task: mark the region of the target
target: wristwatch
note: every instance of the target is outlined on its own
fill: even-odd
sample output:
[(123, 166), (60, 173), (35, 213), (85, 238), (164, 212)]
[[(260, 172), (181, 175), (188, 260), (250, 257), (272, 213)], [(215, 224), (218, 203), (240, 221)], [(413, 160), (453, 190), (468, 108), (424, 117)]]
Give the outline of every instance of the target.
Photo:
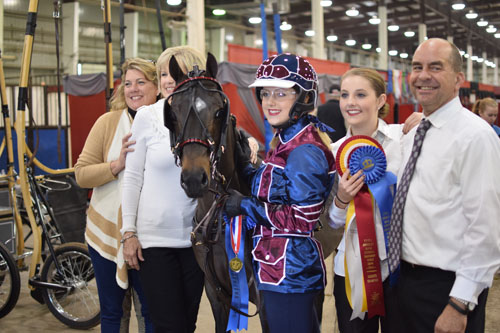
[[(454, 297), (450, 297), (448, 304), (449, 304), (456, 310), (460, 313), (466, 315), (470, 312), (472, 312), (474, 309), (476, 305), (475, 303), (471, 302), (458, 298)], [(456, 301), (464, 305), (465, 305), (465, 309), (462, 308), (457, 305), (454, 301)]]

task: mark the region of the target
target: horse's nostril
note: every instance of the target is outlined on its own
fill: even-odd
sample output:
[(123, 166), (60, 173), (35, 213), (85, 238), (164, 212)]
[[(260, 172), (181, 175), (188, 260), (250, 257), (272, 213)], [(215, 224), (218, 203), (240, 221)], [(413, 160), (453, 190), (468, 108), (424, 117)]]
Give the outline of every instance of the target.
[(202, 174), (201, 185), (203, 187), (207, 187), (208, 185), (208, 178), (206, 174), (206, 173), (203, 172)]

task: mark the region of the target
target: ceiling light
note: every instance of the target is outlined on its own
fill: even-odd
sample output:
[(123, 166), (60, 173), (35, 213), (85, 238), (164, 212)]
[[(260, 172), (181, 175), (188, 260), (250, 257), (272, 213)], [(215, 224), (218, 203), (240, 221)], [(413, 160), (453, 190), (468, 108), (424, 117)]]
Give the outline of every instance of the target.
[(379, 47), (377, 47), (376, 50), (377, 53), (380, 53), (381, 52), (381, 48)]
[(286, 31), (291, 30), (292, 26), (288, 23), (285, 21), (284, 20), (280, 26), (280, 30)]
[(387, 53), (391, 56), (397, 56), (398, 52), (397, 50), (391, 50)]
[(284, 50), (288, 49), (289, 45), (286, 41), (282, 40), (281, 46), (282, 44), (282, 49)]
[(369, 19), (369, 23), (373, 25), (381, 24), (379, 23), (381, 22), (380, 18), (379, 18), (375, 15), (373, 16)]
[(352, 39), (352, 37), (349, 38), (349, 39), (345, 41), (345, 44), (348, 46), (355, 46), (356, 44), (356, 40)]
[(323, 7), (327, 7), (331, 6), (333, 2), (330, 0), (321, 0), (320, 3), (321, 6)]
[(465, 51), (461, 50), (459, 52), (462, 57), (465, 53)]
[(315, 31), (313, 30), (307, 30), (306, 32), (305, 30), (305, 35), (309, 37), (313, 37), (315, 35)]
[(392, 25), (390, 25), (386, 28), (390, 31), (394, 32), (399, 30), (399, 26), (394, 24)]
[(409, 38), (413, 37), (415, 36), (415, 32), (410, 30), (408, 30), (404, 32), (404, 35)]
[(329, 35), (325, 38), (330, 42), (334, 42), (338, 40), (338, 36), (336, 35)]
[(488, 25), (488, 21), (485, 21), (482, 17), (477, 23), (478, 26), (483, 27)]
[(470, 11), (469, 9), (469, 12), (465, 14), (466, 18), (469, 19), (476, 19), (478, 16), (478, 14), (471, 9)]
[(361, 46), (361, 47), (366, 50), (368, 50), (372, 48), (372, 45), (370, 43), (366, 42)]
[(500, 38), (500, 33), (495, 33), (494, 36), (496, 38)]
[(346, 15), (350, 17), (354, 17), (358, 15), (359, 13), (359, 12), (355, 7), (351, 7), (350, 9), (346, 11)]
[(256, 39), (254, 42), (255, 45), (258, 46), (262, 46), (263, 44), (263, 40), (261, 39)]
[(484, 58), (480, 57), (477, 59), (478, 64), (479, 63), (480, 63), (484, 62)]
[(400, 57), (404, 59), (408, 58), (409, 55), (407, 54), (409, 53), (403, 52), (401, 54), (400, 52)]
[(168, 0), (166, 1), (168, 5), (172, 6), (176, 6), (181, 4), (182, 1), (180, 0)]
[(465, 57), (463, 58), (469, 58), (470, 57), (469, 54), (465, 53), (463, 56)]
[(489, 25), (487, 29), (486, 28), (486, 32), (491, 33), (495, 33), (497, 31), (497, 27), (496, 29), (493, 25)]
[(476, 61), (478, 58), (479, 57), (474, 55), (470, 57), (472, 61)]
[(231, 42), (235, 41), (234, 40), (234, 35), (230, 34), (227, 34), (225, 37), (226, 41)]
[(463, 10), (466, 6), (462, 1), (458, 0), (452, 3), (452, 6), (453, 10)]
[(212, 12), (213, 15), (218, 16), (222, 16), (226, 14), (226, 11), (223, 9), (214, 9)]
[(251, 17), (248, 19), (249, 23), (254, 24), (260, 24), (262, 20), (260, 17)]

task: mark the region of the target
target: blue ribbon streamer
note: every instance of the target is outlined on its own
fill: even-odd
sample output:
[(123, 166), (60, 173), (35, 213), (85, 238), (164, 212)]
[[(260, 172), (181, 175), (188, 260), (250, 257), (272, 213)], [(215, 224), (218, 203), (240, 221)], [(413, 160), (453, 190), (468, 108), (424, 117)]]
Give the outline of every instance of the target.
[[(237, 256), (242, 261), (243, 265), (242, 269), (238, 272), (235, 272), (229, 269), (229, 273), (232, 287), (232, 294), (231, 305), (244, 313), (248, 313), (249, 293), (244, 262), (244, 255), (246, 227), (244, 219), (242, 222), (241, 227), (241, 241), (238, 254), (235, 256), (231, 243), (231, 226), (235, 224), (237, 218), (243, 219), (247, 218), (243, 216), (235, 217), (228, 221), (224, 214), (225, 223), (226, 221), (225, 240), (225, 246), (228, 262)], [(231, 309), (229, 315), (227, 327), (226, 331), (248, 330), (248, 317), (239, 314)]]
[[(363, 170), (365, 177), (365, 182), (374, 198), (381, 214), (386, 252), (388, 252), (388, 236), (390, 229), (391, 212), (396, 188), (397, 177), (392, 173), (386, 171), (387, 163), (386, 157), (382, 150), (373, 146), (366, 145), (358, 148), (352, 152), (349, 162), (349, 168), (352, 175), (361, 169)], [(394, 278), (393, 275), (396, 275), (396, 272), (391, 272), (391, 282)]]

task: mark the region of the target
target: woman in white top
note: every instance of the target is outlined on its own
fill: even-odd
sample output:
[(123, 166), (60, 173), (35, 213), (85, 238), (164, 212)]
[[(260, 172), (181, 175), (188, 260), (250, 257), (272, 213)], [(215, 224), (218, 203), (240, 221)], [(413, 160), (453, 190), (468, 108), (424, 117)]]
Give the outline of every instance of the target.
[[(334, 295), (340, 332), (379, 332), (379, 320), (382, 326), (382, 332), (404, 332), (400, 325), (394, 293), (389, 286), (387, 278), (389, 274), (384, 236), (379, 209), (375, 207), (374, 211), (376, 236), (378, 248), (383, 286), (386, 317), (377, 316), (367, 319), (366, 312), (362, 310), (362, 300), (363, 278), (355, 213), (353, 215), (339, 247), (334, 263), (335, 276), (334, 281)], [(360, 68), (350, 70), (343, 75), (341, 81), (341, 89), (340, 106), (342, 114), (349, 127), (345, 137), (331, 145), (335, 157), (341, 144), (348, 138), (355, 135), (363, 135), (372, 137), (382, 145), (387, 158), (387, 171), (397, 174), (402, 158), (402, 154), (400, 141), (403, 135), (403, 125), (389, 125), (382, 120), (389, 112), (384, 80), (375, 70)], [(343, 227), (346, 223), (347, 209), (348, 205), (364, 184), (364, 176), (361, 170), (351, 177), (348, 168), (339, 180), (334, 202), (329, 211), (330, 225), (334, 228)], [(411, 128), (420, 120), (421, 116), (416, 114), (411, 117), (406, 126)], [(351, 292), (350, 303), (346, 294), (346, 282)], [(350, 279), (345, 279), (347, 267)], [(347, 257), (347, 265), (343, 264)]]
[[(131, 131), (134, 151), (127, 154), (125, 172), (123, 181), (122, 200), (123, 226), (121, 230), (124, 247), (124, 257), (129, 266), (138, 269), (155, 332), (194, 332), (202, 293), (204, 276), (195, 259), (190, 239), (192, 220), (196, 206), (196, 201), (187, 197), (180, 185), (180, 177), (181, 169), (175, 165), (174, 157), (170, 150), (170, 138), (168, 129), (164, 126), (163, 114), (165, 98), (156, 103), (138, 110)], [(176, 85), (168, 71), (169, 60), (174, 56), (185, 72), (192, 70), (194, 65), (204, 68), (206, 60), (198, 51), (186, 46), (167, 48), (159, 57), (157, 63), (157, 72), (159, 80), (159, 88), (163, 97), (169, 97)]]

